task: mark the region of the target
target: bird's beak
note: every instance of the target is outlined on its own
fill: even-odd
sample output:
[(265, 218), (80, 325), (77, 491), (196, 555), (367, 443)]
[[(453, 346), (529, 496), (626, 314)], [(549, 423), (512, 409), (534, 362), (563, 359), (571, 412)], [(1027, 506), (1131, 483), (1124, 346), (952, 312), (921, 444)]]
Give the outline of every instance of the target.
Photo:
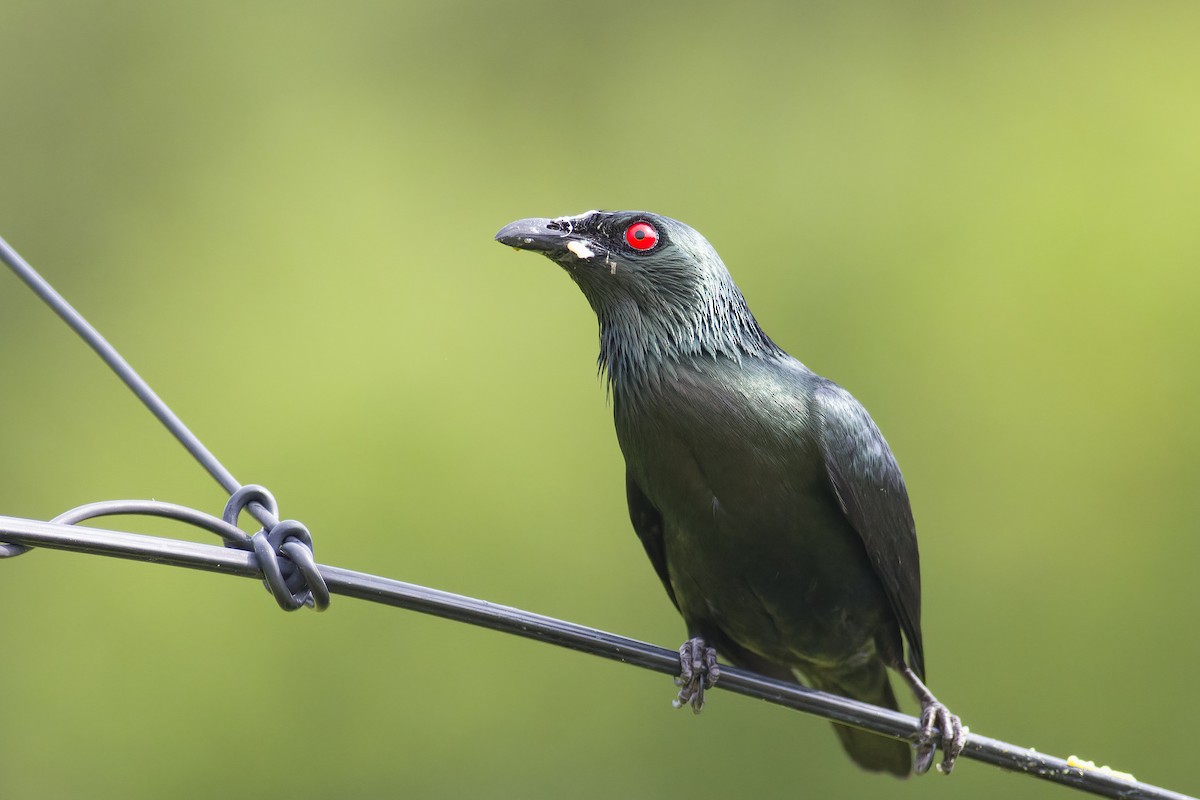
[(539, 218), (529, 218), (513, 222), (505, 226), (495, 235), (495, 239), (504, 244), (520, 249), (547, 253), (562, 252), (570, 239), (570, 230), (566, 226), (562, 226), (549, 219)]
[(593, 239), (578, 231), (576, 225), (594, 211), (577, 217), (564, 217), (552, 220), (539, 218), (523, 219), (507, 225), (496, 234), (496, 240), (512, 247), (541, 253), (565, 268), (572, 269), (580, 262), (590, 262), (600, 254), (604, 254), (603, 263), (615, 271), (614, 263), (603, 248), (596, 244)]

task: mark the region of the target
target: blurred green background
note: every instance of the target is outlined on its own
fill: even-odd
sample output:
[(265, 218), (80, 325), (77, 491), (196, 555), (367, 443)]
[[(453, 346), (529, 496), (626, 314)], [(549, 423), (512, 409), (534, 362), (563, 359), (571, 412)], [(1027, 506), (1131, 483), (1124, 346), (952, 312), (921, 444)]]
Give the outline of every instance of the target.
[[(885, 431), (906, 473), (921, 534), (930, 686), (978, 732), (1060, 755), (1077, 754), (1183, 791), (1200, 789), (1190, 762), (1200, 558), (1199, 328), (1200, 5), (1099, 4), (475, 3), (7, 3), (0, 15), (0, 232), (96, 324), (242, 481), (264, 483), (315, 534), (319, 560), (489, 599), (675, 647), (685, 634), (625, 518), (622, 463), (595, 364), (595, 319), (574, 285), (546, 260), (495, 245), (493, 232), (516, 217), (641, 207), (689, 221), (717, 246), (767, 331), (792, 354), (853, 390)], [(720, 692), (701, 718), (671, 710), (668, 678), (512, 637), (343, 598), (326, 614), (283, 614), (255, 581), (44, 550), (0, 565), (0, 798), (402, 795), (406, 797), (1064, 797), (1067, 790), (965, 761), (954, 776), (897, 781), (856, 771), (823, 721)], [(0, 513), (44, 519), (93, 499), (153, 497), (220, 512), (222, 493), (80, 343), (9, 273), (0, 274)], [(134, 529), (191, 536), (167, 524), (128, 521)]]

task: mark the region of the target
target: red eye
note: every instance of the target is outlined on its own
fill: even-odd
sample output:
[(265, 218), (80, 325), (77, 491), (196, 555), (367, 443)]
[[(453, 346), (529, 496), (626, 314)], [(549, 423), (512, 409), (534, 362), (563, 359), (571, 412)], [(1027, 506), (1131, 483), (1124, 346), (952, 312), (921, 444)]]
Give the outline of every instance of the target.
[(629, 246), (636, 250), (643, 251), (651, 249), (657, 244), (659, 236), (655, 228), (647, 222), (635, 222), (626, 230), (625, 237)]

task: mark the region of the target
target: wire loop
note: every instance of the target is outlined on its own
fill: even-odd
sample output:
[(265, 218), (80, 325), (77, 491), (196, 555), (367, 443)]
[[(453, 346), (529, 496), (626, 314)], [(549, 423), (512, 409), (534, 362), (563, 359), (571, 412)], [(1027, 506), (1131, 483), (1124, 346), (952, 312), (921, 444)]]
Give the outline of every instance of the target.
[(232, 493), (224, 509), (222, 516), (226, 523), (236, 526), (242, 511), (247, 509), (250, 504), (256, 502), (264, 506), (274, 517), (278, 518), (278, 505), (274, 497), (265, 487), (254, 484), (249, 484), (240, 487)]

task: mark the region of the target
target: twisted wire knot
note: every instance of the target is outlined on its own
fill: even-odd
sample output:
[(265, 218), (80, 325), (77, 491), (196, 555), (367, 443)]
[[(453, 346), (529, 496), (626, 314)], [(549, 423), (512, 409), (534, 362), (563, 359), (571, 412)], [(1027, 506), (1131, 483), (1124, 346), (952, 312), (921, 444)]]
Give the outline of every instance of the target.
[(226, 523), (236, 526), (240, 513), (254, 503), (262, 507), (255, 516), (263, 523), (263, 527), (249, 539), (249, 544), (226, 541), (226, 545), (246, 549), (252, 549), (264, 577), (264, 583), (282, 609), (292, 611), (306, 605), (322, 612), (329, 606), (330, 593), (314, 561), (312, 537), (306, 527), (297, 520), (278, 520), (278, 506), (270, 491), (259, 485), (246, 485), (232, 494), (224, 509), (223, 518)]

